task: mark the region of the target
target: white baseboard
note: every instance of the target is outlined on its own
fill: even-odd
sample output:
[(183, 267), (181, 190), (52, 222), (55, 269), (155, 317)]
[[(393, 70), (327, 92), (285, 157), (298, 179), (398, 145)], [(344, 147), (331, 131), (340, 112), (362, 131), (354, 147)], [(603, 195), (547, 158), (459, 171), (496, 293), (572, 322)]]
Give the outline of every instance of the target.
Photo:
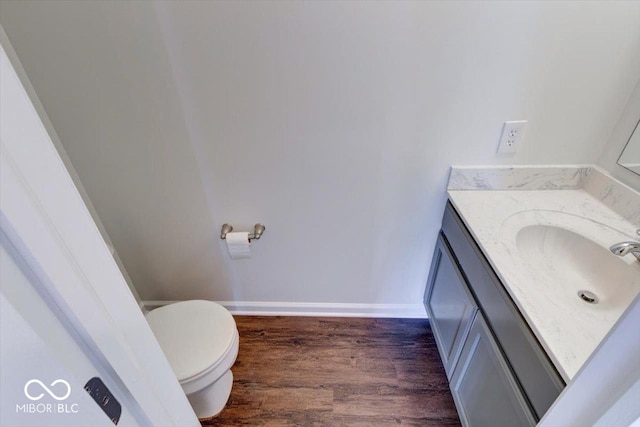
[[(357, 317), (380, 318), (428, 318), (422, 304), (373, 304), (339, 303), (313, 303), (291, 302), (273, 302), (215, 301), (229, 310), (232, 314), (239, 315), (297, 316), (332, 317)], [(178, 301), (143, 301), (142, 304), (145, 310), (151, 310), (158, 307), (177, 302)]]

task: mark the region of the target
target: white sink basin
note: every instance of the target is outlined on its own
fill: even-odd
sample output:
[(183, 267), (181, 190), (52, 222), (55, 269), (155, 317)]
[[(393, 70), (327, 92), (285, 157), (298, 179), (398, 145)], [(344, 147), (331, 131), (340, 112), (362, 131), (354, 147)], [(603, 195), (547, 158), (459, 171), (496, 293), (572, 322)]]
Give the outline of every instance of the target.
[[(548, 298), (553, 294), (553, 304), (560, 309), (577, 309), (585, 313), (608, 312), (608, 316), (618, 317), (640, 291), (640, 262), (632, 254), (622, 257), (615, 255), (608, 249), (611, 245), (625, 241), (634, 240), (634, 237), (600, 223), (577, 215), (554, 211), (536, 210), (515, 213), (503, 221), (500, 232), (500, 239), (510, 255), (513, 267), (531, 278), (536, 287), (531, 292), (538, 292)], [(578, 295), (584, 291), (594, 294), (597, 300), (591, 303)]]
[[(535, 224), (525, 226), (518, 231), (515, 237), (517, 250), (513, 255), (520, 258), (520, 262), (527, 265), (529, 272), (539, 285), (541, 292), (554, 291), (559, 301), (573, 302), (577, 301), (594, 310), (624, 310), (640, 290), (640, 262), (630, 254), (623, 258), (612, 254), (608, 248), (578, 233), (559, 226)], [(610, 241), (612, 244), (626, 239), (615, 230), (610, 230), (613, 235)], [(595, 301), (590, 300), (595, 294)], [(602, 231), (602, 224), (598, 228)]]

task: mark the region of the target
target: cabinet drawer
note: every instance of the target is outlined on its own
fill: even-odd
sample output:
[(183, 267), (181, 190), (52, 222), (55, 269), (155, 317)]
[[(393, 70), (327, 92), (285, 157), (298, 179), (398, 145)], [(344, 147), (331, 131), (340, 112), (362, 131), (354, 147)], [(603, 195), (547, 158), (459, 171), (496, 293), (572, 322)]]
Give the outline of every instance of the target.
[(443, 237), (439, 236), (435, 249), (424, 301), (425, 307), (428, 314), (437, 345), (448, 379), (450, 379), (466, 335), (471, 325), (477, 306), (473, 297), (468, 289), (464, 279)]
[(445, 210), (442, 226), (442, 230), (461, 268), (462, 273), (466, 276), (480, 309), (484, 313), (486, 320), (496, 337), (500, 347), (505, 354), (514, 373), (538, 417), (542, 417), (564, 387), (564, 383), (495, 273), (490, 266), (449, 201)]

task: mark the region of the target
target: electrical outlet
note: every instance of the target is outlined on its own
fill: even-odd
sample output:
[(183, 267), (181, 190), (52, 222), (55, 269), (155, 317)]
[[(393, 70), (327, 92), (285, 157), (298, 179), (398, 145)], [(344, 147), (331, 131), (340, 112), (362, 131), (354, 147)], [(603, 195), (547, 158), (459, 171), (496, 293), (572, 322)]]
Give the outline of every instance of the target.
[(508, 121), (504, 123), (501, 137), (497, 152), (500, 153), (516, 153), (522, 143), (525, 126), (527, 123), (526, 119), (521, 121)]

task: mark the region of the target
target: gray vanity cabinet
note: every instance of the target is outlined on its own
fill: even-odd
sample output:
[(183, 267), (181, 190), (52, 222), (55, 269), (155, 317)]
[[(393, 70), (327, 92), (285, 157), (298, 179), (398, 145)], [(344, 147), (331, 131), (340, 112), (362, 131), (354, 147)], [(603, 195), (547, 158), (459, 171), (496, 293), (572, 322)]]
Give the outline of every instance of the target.
[(461, 420), (465, 427), (534, 426), (551, 405), (564, 387), (564, 383), (517, 308), (452, 205), (448, 203), (444, 213), (441, 232), (438, 238), (425, 294), (424, 303)]
[(481, 313), (477, 313), (465, 342), (450, 385), (463, 426), (469, 426), (505, 427), (534, 426), (536, 422), (526, 401), (522, 395), (506, 361), (503, 357)]
[(440, 236), (437, 243), (432, 263), (428, 289), (425, 295), (425, 304), (437, 345), (448, 379), (451, 380), (454, 367), (476, 311), (477, 306), (466, 285), (463, 277), (444, 239)]

